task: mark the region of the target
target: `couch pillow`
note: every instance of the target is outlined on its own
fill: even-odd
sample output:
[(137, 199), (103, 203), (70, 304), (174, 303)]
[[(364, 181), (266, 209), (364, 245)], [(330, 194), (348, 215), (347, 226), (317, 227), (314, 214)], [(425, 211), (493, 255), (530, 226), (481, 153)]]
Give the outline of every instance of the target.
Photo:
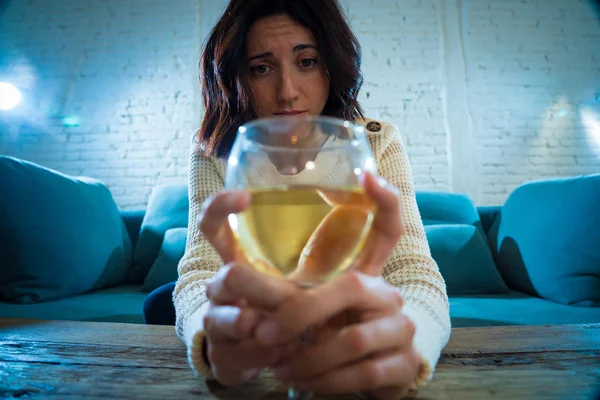
[(92, 179), (71, 177), (29, 162), (10, 157), (0, 156), (0, 253), (3, 257), (0, 272), (0, 296), (3, 300), (21, 303), (33, 303), (62, 298), (123, 283), (126, 279), (132, 253), (131, 242), (116, 205), (108, 188), (100, 182)]
[(174, 228), (187, 227), (189, 210), (188, 191), (187, 185), (170, 185), (166, 186), (159, 186), (154, 189), (150, 197), (146, 212), (140, 229), (140, 233), (134, 250), (133, 263), (129, 276), (131, 283), (141, 284), (144, 280), (147, 274), (159, 253), (165, 232), (170, 229)]
[(481, 224), (478, 212), (473, 202), (469, 196), (464, 194), (426, 191), (418, 191), (416, 197), (418, 207), (424, 225), (453, 224), (462, 224), (480, 226)]
[(586, 306), (600, 306), (600, 174), (532, 182), (519, 186), (509, 197), (489, 232), (489, 237), (496, 263), (508, 286), (523, 292), (567, 305)]
[(176, 281), (178, 277), (178, 273), (177, 269), (179, 261), (184, 256), (187, 236), (187, 228), (175, 228), (166, 231), (159, 254), (152, 266), (145, 279), (142, 289), (149, 292), (163, 285)]
[(496, 294), (504, 294), (510, 291), (503, 281), (494, 263), (487, 241), (478, 228), (472, 225), (456, 224), (446, 224), (442, 225), (429, 225), (424, 227), (433, 258), (436, 262), (445, 281), (449, 295)]

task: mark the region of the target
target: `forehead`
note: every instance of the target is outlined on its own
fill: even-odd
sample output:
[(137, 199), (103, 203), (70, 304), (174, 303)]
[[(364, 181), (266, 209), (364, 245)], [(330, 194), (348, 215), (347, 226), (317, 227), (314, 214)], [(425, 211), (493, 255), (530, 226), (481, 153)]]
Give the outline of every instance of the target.
[(314, 37), (312, 33), (309, 29), (295, 21), (287, 15), (277, 15), (260, 19), (253, 23), (248, 32), (247, 41), (247, 45), (249, 53), (278, 50), (278, 48), (287, 47), (293, 47), (299, 44), (310, 44), (315, 45)]

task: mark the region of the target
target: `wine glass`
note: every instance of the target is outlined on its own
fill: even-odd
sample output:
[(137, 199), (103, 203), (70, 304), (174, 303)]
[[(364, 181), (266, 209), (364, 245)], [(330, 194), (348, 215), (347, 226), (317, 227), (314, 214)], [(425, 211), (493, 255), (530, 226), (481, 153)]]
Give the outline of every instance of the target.
[[(350, 267), (364, 245), (374, 216), (375, 206), (359, 183), (360, 176), (365, 172), (375, 173), (375, 164), (364, 127), (348, 121), (322, 116), (286, 116), (260, 119), (241, 126), (227, 161), (225, 180), (225, 189), (250, 191), (252, 198), (249, 207), (241, 213), (229, 215), (229, 223), (239, 244), (253, 268), (263, 273), (291, 280), (305, 288), (325, 282)], [(299, 393), (290, 387), (288, 399), (308, 398), (309, 393)], [(306, 331), (302, 336), (303, 343), (307, 343), (308, 337)]]

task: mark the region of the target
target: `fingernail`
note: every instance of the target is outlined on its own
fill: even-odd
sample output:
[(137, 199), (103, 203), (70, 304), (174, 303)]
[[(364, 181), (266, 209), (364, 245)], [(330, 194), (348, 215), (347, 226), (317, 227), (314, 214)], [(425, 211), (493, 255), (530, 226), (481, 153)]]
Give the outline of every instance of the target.
[(291, 373), (291, 368), (289, 365), (285, 364), (280, 366), (279, 366), (274, 370), (275, 374), (278, 379), (286, 379)]
[(266, 344), (272, 344), (277, 341), (279, 334), (279, 327), (277, 323), (269, 320), (264, 322), (258, 327), (257, 332), (257, 336), (258, 340)]
[(395, 186), (391, 184), (383, 178), (378, 176), (377, 180), (379, 185), (385, 189), (393, 193), (398, 196), (400, 195), (400, 190)]
[(366, 176), (367, 174), (363, 171), (358, 177), (359, 183), (362, 187), (364, 184), (364, 180), (365, 182)]
[(242, 376), (243, 381), (248, 381), (256, 377), (260, 373), (260, 369), (252, 369), (243, 373)]
[(379, 176), (378, 178), (377, 176), (377, 181), (379, 185), (383, 187), (387, 187), (388, 186), (388, 182), (383, 178)]

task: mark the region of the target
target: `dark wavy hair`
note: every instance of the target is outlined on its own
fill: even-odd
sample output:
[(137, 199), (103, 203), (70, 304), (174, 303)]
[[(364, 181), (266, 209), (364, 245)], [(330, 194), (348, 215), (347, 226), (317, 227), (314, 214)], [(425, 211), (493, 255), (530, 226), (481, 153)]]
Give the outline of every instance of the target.
[(329, 96), (322, 114), (349, 120), (355, 120), (364, 115), (357, 98), (363, 80), (361, 72), (361, 51), (359, 43), (352, 31), (337, 0), (231, 0), (220, 19), (209, 35), (200, 62), (199, 70), (205, 114), (198, 133), (198, 137), (205, 156), (214, 156), (225, 157), (231, 149), (239, 127), (255, 118), (251, 109), (249, 99), (243, 87), (243, 77), (247, 71), (246, 36), (253, 23), (261, 18), (278, 15), (286, 15), (310, 30), (315, 38), (320, 57), (327, 72), (330, 82)]

